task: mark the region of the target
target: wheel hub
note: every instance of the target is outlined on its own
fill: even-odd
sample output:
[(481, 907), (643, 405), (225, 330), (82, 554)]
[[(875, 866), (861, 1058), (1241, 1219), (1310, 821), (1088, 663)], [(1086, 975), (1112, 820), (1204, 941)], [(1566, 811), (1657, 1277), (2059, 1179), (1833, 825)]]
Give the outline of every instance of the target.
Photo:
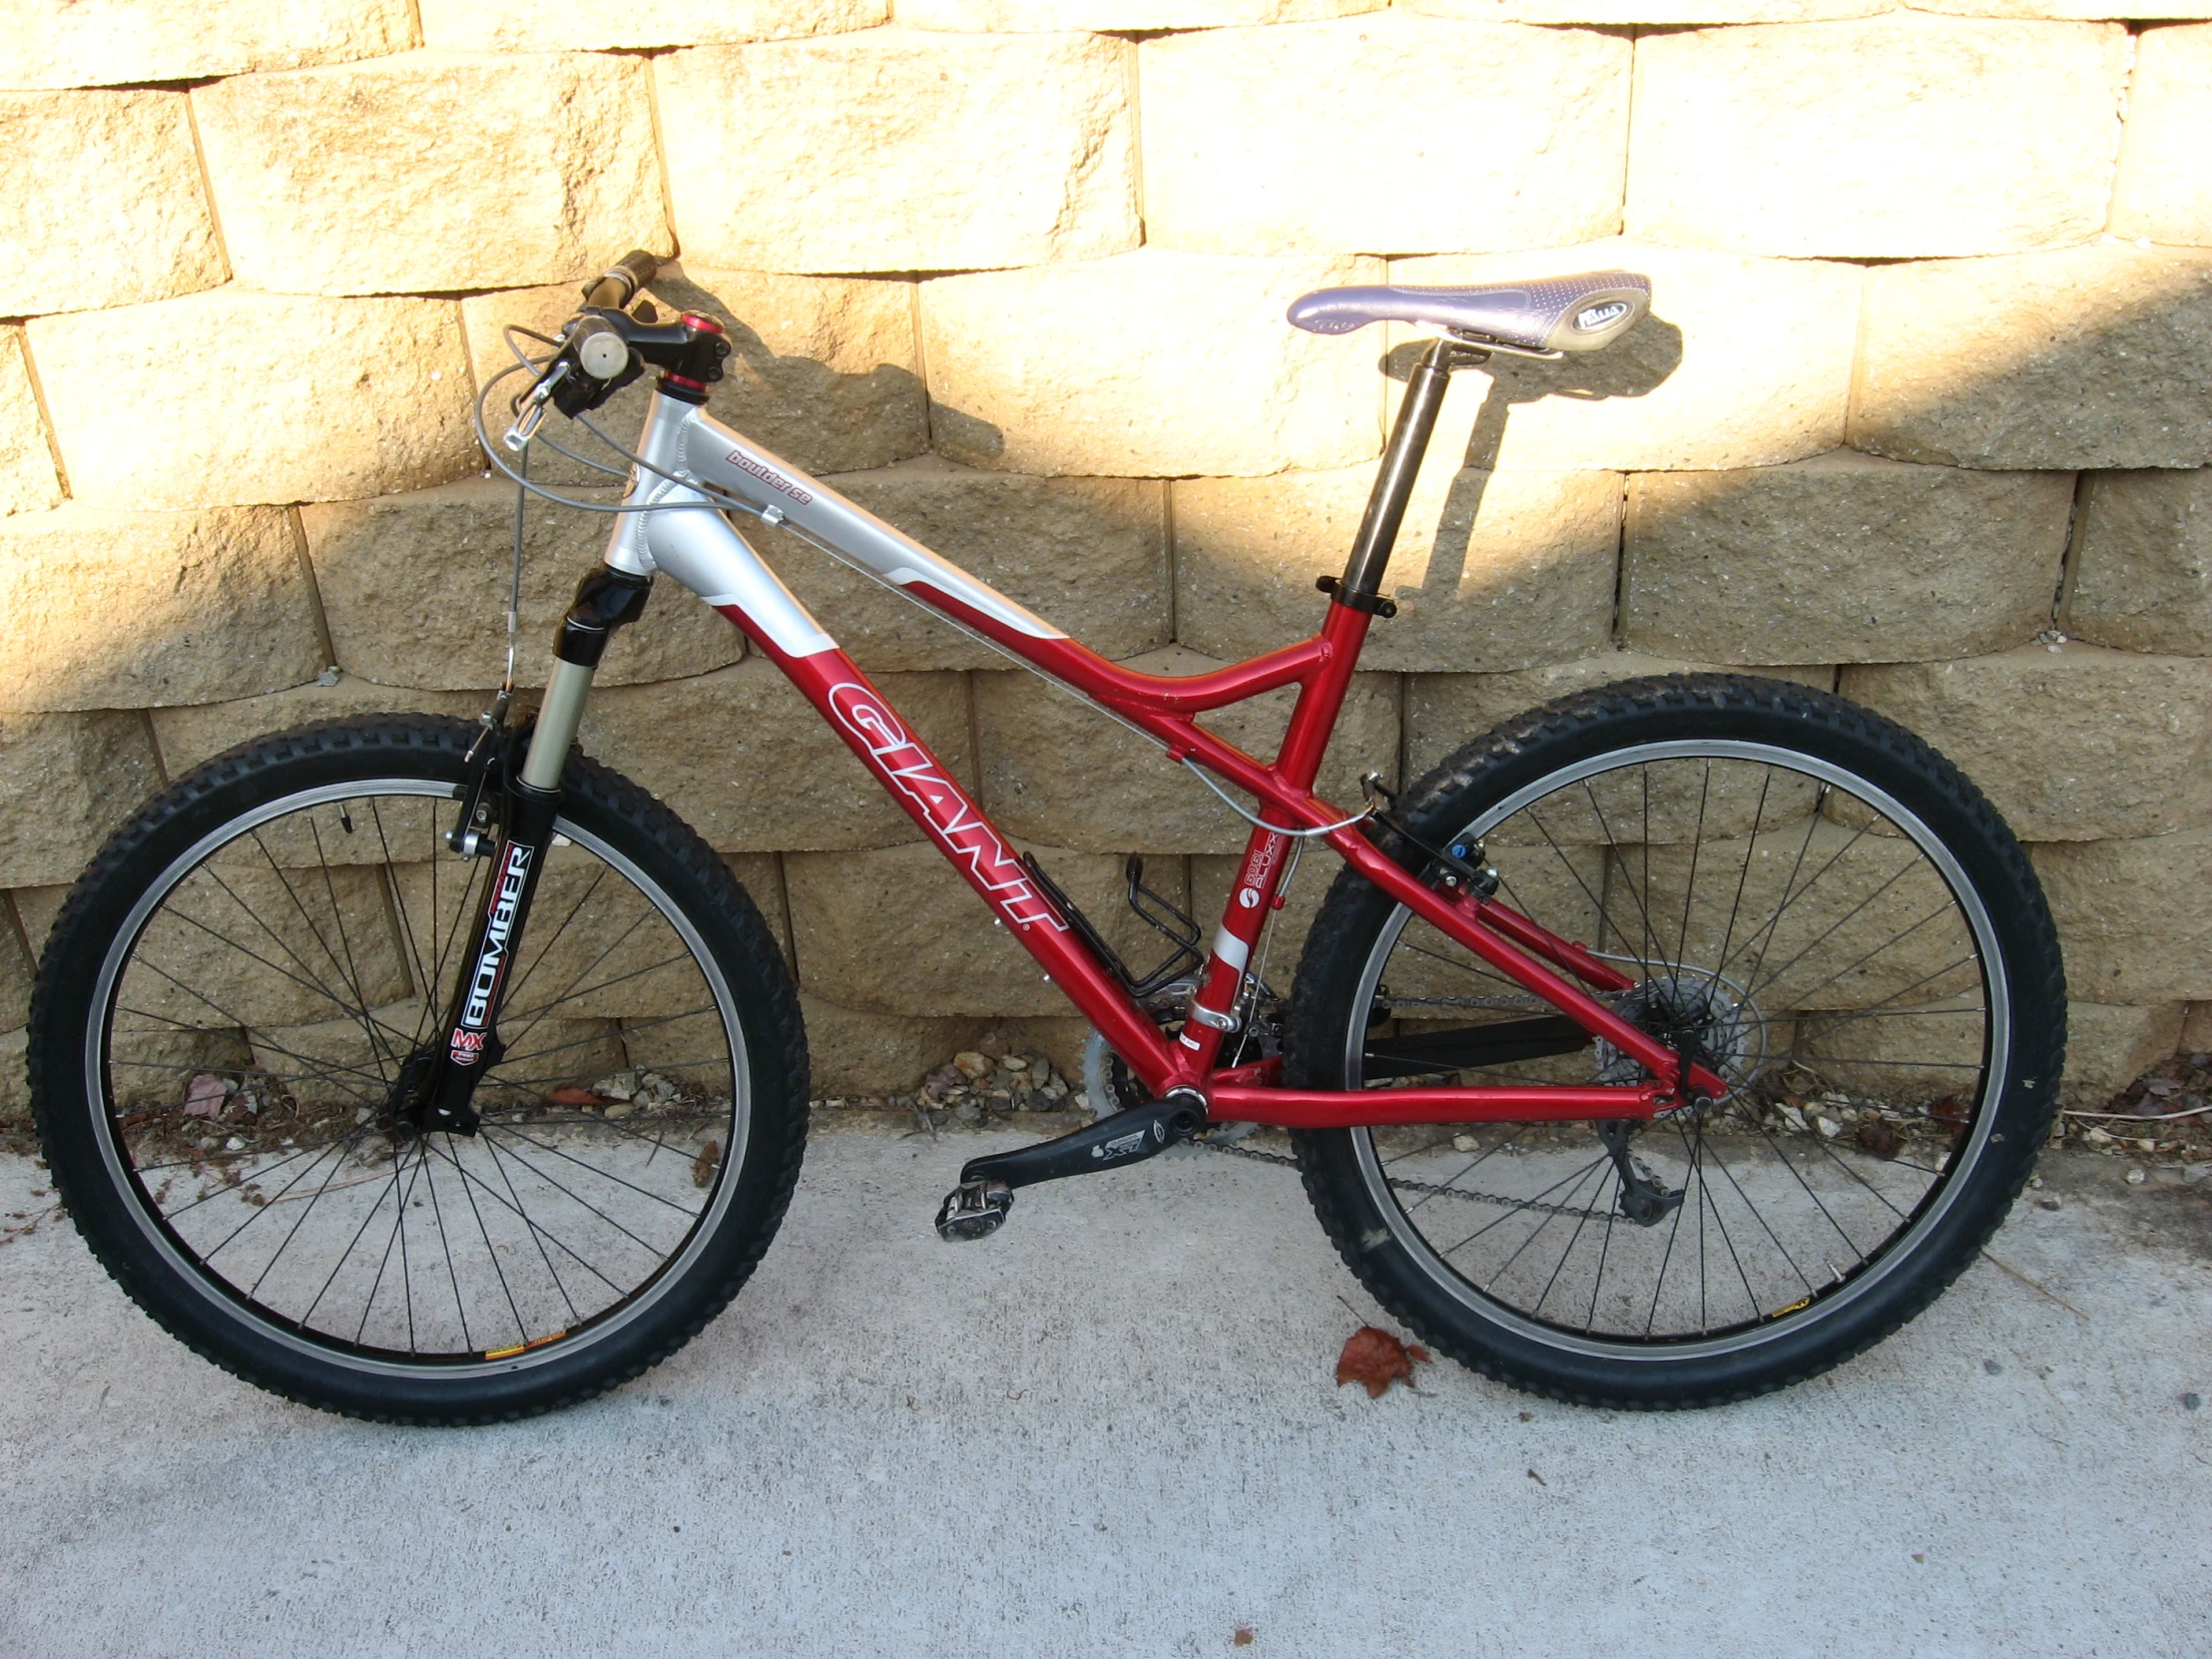
[[(1616, 995), (1611, 1002), (1615, 1012), (1683, 1056), (1690, 1063), (1704, 1066), (1739, 1087), (1753, 1075), (1763, 1047), (1763, 1020), (1756, 1005), (1732, 983), (1695, 967), (1650, 978)], [(1644, 1065), (1601, 1037), (1595, 1043), (1599, 1082), (1618, 1085), (1639, 1083), (1647, 1077)]]

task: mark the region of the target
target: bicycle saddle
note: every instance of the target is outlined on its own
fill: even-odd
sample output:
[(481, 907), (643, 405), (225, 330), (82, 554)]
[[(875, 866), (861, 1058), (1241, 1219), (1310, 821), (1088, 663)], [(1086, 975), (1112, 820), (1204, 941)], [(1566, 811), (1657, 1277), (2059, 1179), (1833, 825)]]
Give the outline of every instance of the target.
[(1579, 352), (1599, 349), (1629, 329), (1649, 310), (1652, 284), (1643, 275), (1615, 271), (1584, 274), (1518, 283), (1465, 286), (1371, 285), (1321, 289), (1302, 296), (1291, 305), (1286, 318), (1295, 326), (1322, 334), (1348, 333), (1375, 321), (1392, 320), (1433, 326), (1475, 335), (1527, 350)]

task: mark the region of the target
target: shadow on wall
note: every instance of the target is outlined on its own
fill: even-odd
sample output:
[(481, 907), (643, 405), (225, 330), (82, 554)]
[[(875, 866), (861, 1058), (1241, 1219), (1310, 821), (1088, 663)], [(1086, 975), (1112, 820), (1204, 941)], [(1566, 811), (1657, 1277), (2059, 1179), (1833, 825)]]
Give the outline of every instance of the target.
[[(870, 469), (923, 453), (929, 448), (929, 403), (912, 346), (911, 301), (899, 283), (690, 271), (672, 263), (646, 291), (663, 316), (696, 311), (722, 324), (734, 348), (724, 379), (714, 390), (717, 417), (815, 473)], [(574, 286), (564, 284), (485, 296), (468, 302), (471, 352), (479, 380), (513, 362), (499, 334), (500, 324), (517, 324), (551, 334), (579, 303)], [(652, 390), (646, 375), (591, 417), (611, 434), (628, 443), (640, 428)], [(542, 475), (559, 481), (618, 482), (625, 464), (588, 438), (578, 448), (616, 466), (613, 479), (553, 457)]]
[[(1606, 349), (1545, 360), (1499, 354), (1491, 357), (1483, 372), (1488, 383), (1458, 466), (1485, 472), (1497, 467), (1511, 409), (1551, 397), (1588, 401), (1647, 396), (1672, 377), (1682, 364), (1685, 350), (1683, 329), (1654, 309), (1614, 345)], [(1390, 348), (1379, 366), (1392, 381), (1404, 382), (1425, 348), (1421, 341), (1408, 341)]]
[[(901, 457), (882, 453), (893, 448), (916, 454), (926, 447), (927, 389), (912, 366), (880, 361), (864, 369), (837, 366), (803, 354), (778, 350), (761, 331), (713, 286), (694, 279), (678, 267), (652, 283), (650, 291), (670, 309), (710, 314), (725, 324), (735, 354), (727, 372), (746, 388), (743, 406), (748, 413), (755, 404), (773, 424), (787, 425), (778, 413), (799, 409), (814, 411), (806, 436), (808, 450), (829, 457), (824, 470), (853, 470)], [(746, 415), (737, 404), (722, 410), (721, 418), (743, 429)], [(920, 447), (909, 447), (917, 433), (925, 440)]]
[[(1443, 502), (1429, 526), (1427, 570), (1418, 586), (1393, 591), (1395, 597), (1445, 602), (1458, 598), (1468, 577), (1468, 554), (1482, 520), (1482, 504), (1496, 470), (1512, 408), (1550, 398), (1586, 401), (1646, 397), (1674, 374), (1683, 361), (1684, 340), (1681, 328), (1654, 310), (1612, 348), (1548, 361), (1495, 354), (1486, 367), (1487, 383)], [(1421, 341), (1407, 341), (1388, 350), (1380, 366), (1392, 381), (1404, 383), (1426, 348)], [(1512, 569), (1484, 573), (1478, 582), (1514, 583), (1516, 574)], [(1451, 459), (1436, 453), (1428, 471)]]

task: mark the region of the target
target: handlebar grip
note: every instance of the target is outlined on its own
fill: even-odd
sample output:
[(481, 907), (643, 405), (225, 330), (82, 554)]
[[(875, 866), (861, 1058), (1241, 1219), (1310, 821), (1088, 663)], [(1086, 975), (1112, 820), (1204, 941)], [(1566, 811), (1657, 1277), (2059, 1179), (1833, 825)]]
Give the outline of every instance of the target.
[(585, 304), (597, 308), (618, 309), (624, 307), (637, 292), (652, 280), (660, 266), (659, 257), (642, 250), (633, 250), (624, 256), (584, 289)]

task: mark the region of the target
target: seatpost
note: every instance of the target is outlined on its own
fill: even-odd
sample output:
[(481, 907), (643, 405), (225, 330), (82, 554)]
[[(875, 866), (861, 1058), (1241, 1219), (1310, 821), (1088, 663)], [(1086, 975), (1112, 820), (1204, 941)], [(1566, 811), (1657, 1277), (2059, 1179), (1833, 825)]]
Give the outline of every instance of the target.
[(1442, 337), (1433, 340), (1411, 372), (1343, 579), (1334, 585), (1325, 582), (1338, 603), (1371, 613), (1391, 614), (1380, 591), (1413, 484), (1428, 446), (1451, 371), (1487, 360), (1487, 351)]

